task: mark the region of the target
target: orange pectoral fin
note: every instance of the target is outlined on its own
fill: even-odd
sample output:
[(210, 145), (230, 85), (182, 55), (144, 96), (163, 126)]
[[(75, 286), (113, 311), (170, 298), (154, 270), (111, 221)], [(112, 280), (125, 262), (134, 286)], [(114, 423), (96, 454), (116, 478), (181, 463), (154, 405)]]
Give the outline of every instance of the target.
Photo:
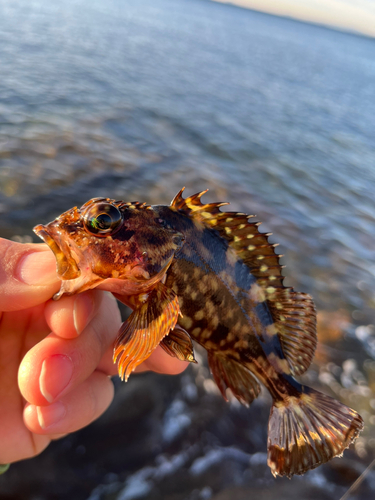
[(114, 362), (118, 361), (118, 371), (121, 379), (126, 381), (131, 373), (136, 367), (149, 357), (152, 352), (169, 332), (175, 327), (180, 311), (178, 302), (178, 298), (174, 292), (163, 284), (159, 282), (150, 292), (139, 296), (139, 306), (135, 309), (126, 322), (124, 322), (119, 332), (114, 348), (113, 358)]

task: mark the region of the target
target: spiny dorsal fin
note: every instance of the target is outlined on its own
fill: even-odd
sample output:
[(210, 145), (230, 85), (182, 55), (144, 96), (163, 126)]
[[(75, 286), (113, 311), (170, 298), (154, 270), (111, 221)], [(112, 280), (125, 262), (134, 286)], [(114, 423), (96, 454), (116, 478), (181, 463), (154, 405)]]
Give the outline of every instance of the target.
[(221, 212), (219, 208), (228, 203), (215, 203), (203, 204), (200, 200), (207, 190), (201, 192), (184, 199), (182, 195), (184, 187), (172, 201), (171, 206), (184, 211), (207, 226), (217, 230), (221, 237), (225, 239), (245, 264), (265, 292), (265, 297), (277, 329), (285, 356), (293, 374), (298, 375), (304, 373), (312, 361), (317, 343), (316, 330), (316, 313), (314, 303), (309, 295), (302, 293), (294, 292), (292, 288), (286, 288), (283, 284), (282, 267), (279, 262), (280, 256), (275, 253), (276, 244), (269, 244), (268, 239), (271, 233), (259, 233), (259, 222), (249, 222), (250, 215), (234, 212)]
[[(193, 195), (184, 199), (182, 194), (186, 187), (183, 187), (171, 202), (171, 206), (177, 209), (186, 211), (195, 215), (199, 218), (204, 220), (213, 217), (218, 214), (221, 214), (219, 207), (230, 204), (227, 202), (206, 204), (202, 204), (200, 200), (203, 195), (208, 192), (208, 189)], [(207, 209), (207, 213), (205, 214), (205, 209)]]
[[(119, 209), (129, 208), (144, 209), (151, 209), (151, 206), (143, 202), (136, 201), (132, 202), (117, 201), (113, 202), (116, 204)], [(108, 199), (107, 201), (112, 201)]]
[(258, 283), (265, 291), (269, 286), (276, 287), (282, 287), (284, 278), (281, 273), (282, 267), (279, 263), (279, 256), (274, 252), (277, 245), (268, 243), (269, 233), (260, 233), (258, 227), (260, 222), (249, 222), (248, 219), (255, 216), (234, 212), (221, 212), (220, 207), (229, 203), (215, 203), (203, 204), (200, 200), (207, 190), (201, 192), (184, 199), (182, 195), (184, 187), (176, 196), (171, 203), (171, 206), (179, 210), (183, 210), (204, 224), (218, 231), (221, 237), (223, 237), (236, 252), (249, 268), (252, 274), (258, 279)]

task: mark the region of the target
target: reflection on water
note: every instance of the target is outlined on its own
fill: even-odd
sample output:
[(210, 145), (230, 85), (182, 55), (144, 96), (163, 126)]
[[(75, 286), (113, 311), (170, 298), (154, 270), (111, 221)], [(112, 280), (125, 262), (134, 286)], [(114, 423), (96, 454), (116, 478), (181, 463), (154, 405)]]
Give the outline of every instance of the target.
[[(264, 231), (272, 231), (284, 255), (286, 284), (313, 295), (319, 309), (319, 344), (314, 365), (304, 380), (340, 398), (361, 412), (367, 425), (354, 450), (342, 462), (336, 461), (280, 489), (280, 496), (311, 488), (323, 499), (326, 492), (337, 499), (349, 485), (342, 478), (356, 478), (375, 453), (375, 287), (374, 202), (375, 176), (374, 41), (199, 0), (86, 1), (0, 0), (0, 65), (7, 68), (0, 80), (0, 235), (22, 241), (30, 240), (34, 224), (47, 222), (63, 211), (96, 196), (167, 204), (184, 184), (189, 193), (211, 188), (205, 199), (212, 201), (230, 201), (234, 209), (253, 214), (264, 223)], [(133, 463), (111, 449), (112, 457), (90, 482), (84, 494), (100, 482), (111, 484), (89, 498), (106, 498), (128, 478), (121, 498), (156, 498), (160, 489), (165, 499), (173, 478), (183, 482), (180, 499), (210, 498), (226, 488), (259, 488), (265, 483), (271, 496), (275, 483), (265, 467), (265, 437), (268, 403), (263, 396), (250, 411), (222, 404), (203, 364), (171, 383), (173, 397), (159, 413), (151, 406), (148, 411), (165, 426), (152, 451), (141, 456), (135, 449), (127, 450), (139, 458)], [(152, 398), (141, 383), (133, 380), (119, 392), (119, 400), (133, 397), (131, 385)], [(162, 400), (167, 382), (156, 377), (147, 379)], [(365, 498), (375, 477), (371, 476), (353, 498)], [(87, 430), (74, 439), (84, 442)], [(104, 443), (102, 457), (111, 455)], [(98, 423), (98, 435), (107, 436)]]

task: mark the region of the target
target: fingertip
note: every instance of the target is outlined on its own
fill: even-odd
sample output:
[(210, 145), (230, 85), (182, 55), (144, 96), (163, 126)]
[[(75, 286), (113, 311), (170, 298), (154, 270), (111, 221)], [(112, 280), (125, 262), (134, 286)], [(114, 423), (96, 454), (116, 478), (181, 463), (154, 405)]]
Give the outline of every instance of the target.
[(77, 333), (74, 325), (73, 316), (74, 301), (76, 297), (64, 296), (58, 301), (51, 300), (47, 302), (44, 313), (46, 321), (51, 331), (60, 337), (68, 339), (77, 337)]
[(57, 348), (61, 340), (52, 333), (46, 339), (27, 352), (20, 364), (18, 372), (18, 385), (21, 393), (25, 400), (30, 403), (36, 405), (46, 405), (51, 402), (68, 386), (73, 374), (74, 367), (71, 359), (68, 355), (61, 354), (61, 350)]
[(52, 253), (45, 244), (22, 244), (0, 238), (0, 259), (3, 264), (0, 268), (0, 294), (2, 298), (1, 307), (2, 311), (12, 311), (29, 308), (43, 303), (51, 297), (59, 288), (59, 281), (56, 271), (56, 262)]
[(181, 361), (174, 357), (172, 357), (168, 354), (159, 346), (158, 346), (148, 359), (137, 368), (135, 372), (140, 372), (148, 370), (151, 370), (155, 372), (160, 373), (172, 375), (177, 375), (181, 373), (189, 366), (189, 362)]
[(36, 434), (48, 434), (51, 438), (73, 432), (89, 424), (100, 416), (109, 406), (113, 400), (114, 392), (114, 387), (112, 382), (109, 377), (102, 373), (96, 371), (84, 382), (58, 401), (46, 406), (39, 406), (31, 404), (26, 406), (24, 410), (24, 420), (25, 424), (30, 431)]
[[(48, 304), (52, 309), (47, 313), (48, 320), (54, 331), (28, 351), (21, 362), (18, 375), (18, 382), (21, 393), (28, 402), (40, 406), (44, 406), (65, 395), (79, 385), (96, 370), (103, 357), (104, 353), (109, 352), (114, 340), (120, 324), (120, 315), (116, 301), (103, 291), (90, 291), (95, 298), (94, 315), (82, 333), (78, 336), (74, 330), (73, 307), (75, 297), (68, 297), (68, 311), (64, 310), (61, 316), (57, 315), (53, 320), (53, 308), (58, 307), (60, 302)], [(67, 368), (65, 361), (70, 361), (71, 369)], [(112, 374), (113, 370), (113, 365), (108, 373)], [(70, 319), (64, 319), (64, 315), (68, 315)], [(76, 338), (66, 338), (70, 335)], [(101, 365), (100, 369), (106, 372)]]
[[(90, 321), (92, 317), (95, 312), (95, 298), (99, 295), (94, 292), (89, 292), (80, 294), (75, 298), (73, 310), (73, 321), (76, 333), (78, 335), (81, 333)], [(98, 297), (99, 301), (101, 299)]]
[(33, 420), (34, 415), (36, 415), (36, 409), (35, 405), (30, 405), (32, 404), (27, 403), (24, 408), (23, 414), (25, 423)]
[(84, 329), (91, 320), (99, 306), (102, 299), (100, 292), (91, 290), (75, 296), (64, 296), (58, 301), (50, 300), (47, 304), (45, 310), (45, 315), (46, 321), (52, 331), (61, 338), (69, 339), (76, 338)]
[(59, 282), (56, 270), (56, 260), (52, 252), (40, 245), (40, 250), (27, 253), (19, 260), (16, 270), (16, 277), (21, 281), (27, 285), (35, 286), (36, 285), (51, 285)]

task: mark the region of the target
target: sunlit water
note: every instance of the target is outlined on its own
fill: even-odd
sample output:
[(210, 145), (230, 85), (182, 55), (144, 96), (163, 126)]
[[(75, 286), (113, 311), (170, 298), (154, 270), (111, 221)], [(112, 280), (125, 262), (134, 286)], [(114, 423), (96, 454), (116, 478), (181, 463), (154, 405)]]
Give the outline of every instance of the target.
[(95, 196), (110, 196), (119, 199), (167, 203), (184, 184), (189, 194), (210, 187), (206, 200), (232, 201), (232, 208), (257, 215), (284, 253), (286, 284), (313, 295), (319, 309), (321, 342), (311, 380), (336, 395), (362, 412), (367, 426), (356, 450), (363, 464), (368, 463), (375, 447), (375, 336), (374, 319), (375, 297), (375, 220), (374, 203), (375, 181), (375, 41), (201, 0), (121, 0), (93, 1), (0, 0), (0, 235), (27, 242), (35, 224), (47, 222), (65, 210)]

